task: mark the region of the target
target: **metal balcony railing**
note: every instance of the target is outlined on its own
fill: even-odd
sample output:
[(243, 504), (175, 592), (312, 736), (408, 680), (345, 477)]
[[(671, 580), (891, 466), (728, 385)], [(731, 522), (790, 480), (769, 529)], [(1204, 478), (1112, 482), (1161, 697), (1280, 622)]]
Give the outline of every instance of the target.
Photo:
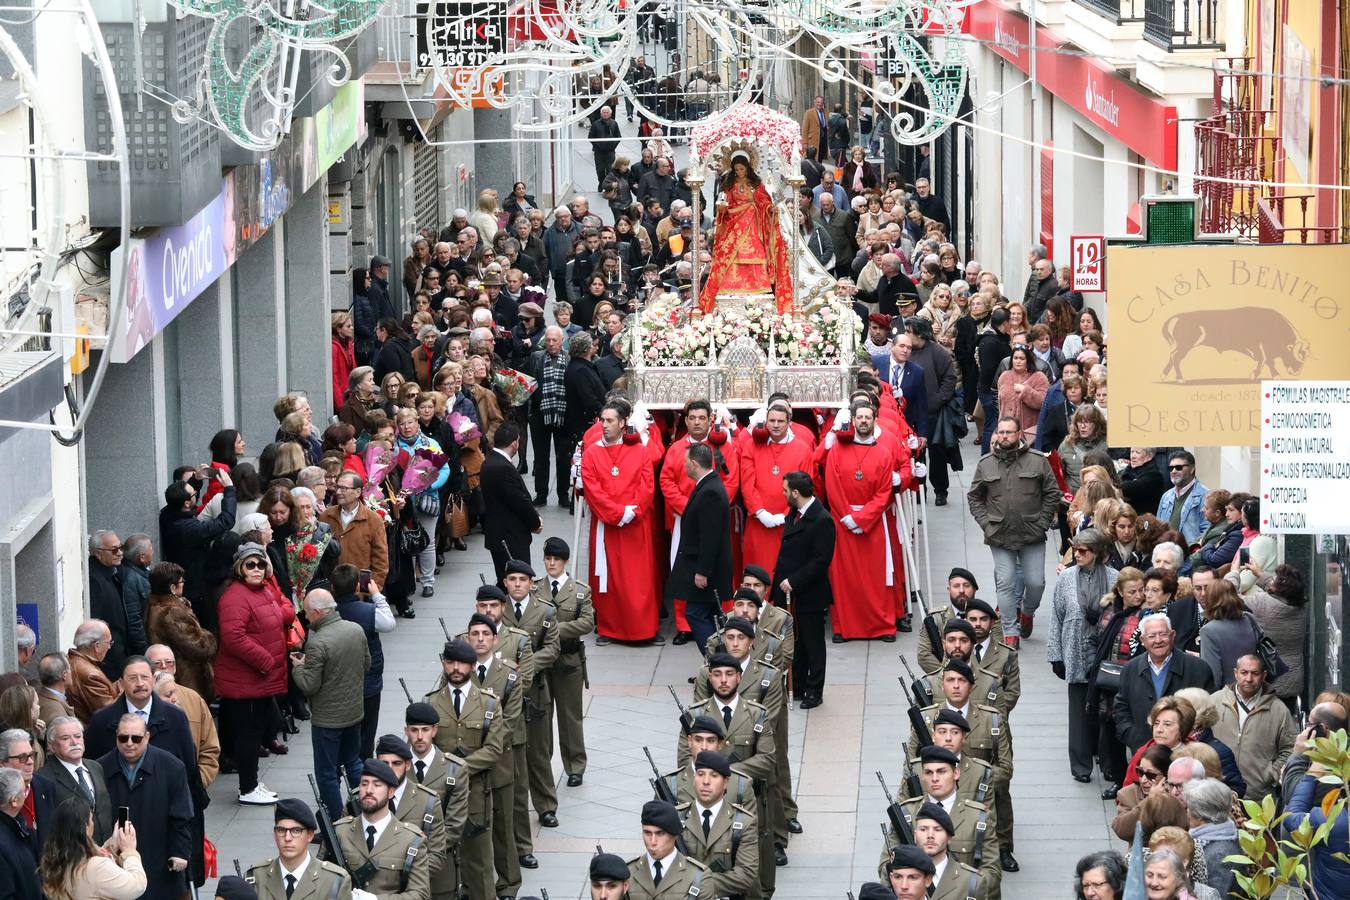
[(1115, 24), (1143, 21), (1145, 0), (1075, 0), (1078, 4), (1094, 11)]
[(1177, 50), (1218, 49), (1223, 47), (1220, 14), (1223, 4), (1222, 0), (1144, 0), (1144, 38), (1170, 52)]
[(1274, 194), (1257, 200), (1258, 216), (1258, 238), (1261, 243), (1287, 243), (1291, 237), (1296, 237), (1298, 243), (1338, 243), (1346, 240), (1345, 230), (1334, 226), (1320, 226), (1309, 223), (1309, 201), (1313, 199), (1313, 194), (1284, 195)]

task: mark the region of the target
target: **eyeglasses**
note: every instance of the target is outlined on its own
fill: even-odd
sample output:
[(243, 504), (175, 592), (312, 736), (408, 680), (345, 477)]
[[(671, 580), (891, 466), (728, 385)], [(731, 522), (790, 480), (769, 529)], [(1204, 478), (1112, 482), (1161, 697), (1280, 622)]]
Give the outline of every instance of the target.
[(245, 571), (252, 570), (265, 570), (266, 567), (264, 563), (248, 561), (244, 563), (242, 567)]
[(1168, 780), (1164, 782), (1169, 791), (1180, 791), (1184, 787), (1184, 783), (1178, 783)]
[(287, 837), (298, 838), (304, 835), (309, 829), (300, 826), (291, 827), (281, 826), (274, 826), (273, 833), (278, 837)]
[(1161, 772), (1144, 769), (1143, 767), (1139, 767), (1138, 772), (1140, 779), (1154, 780), (1163, 776)]
[(1072, 549), (1075, 554), (1080, 553), (1090, 553), (1094, 552), (1092, 548), (1088, 547), (1079, 546)]
[(121, 555), (123, 552), (122, 546), (99, 548), (97, 552), (108, 553), (115, 555)]
[(28, 762), (34, 761), (36, 757), (36, 752), (30, 752), (23, 754), (16, 754), (8, 756), (7, 759), (11, 761)]
[(130, 743), (140, 745), (145, 739), (147, 735), (140, 735), (118, 734), (116, 737), (118, 742), (123, 744)]
[(1169, 465), (1169, 471), (1181, 471), (1189, 468), (1189, 464), (1181, 464), (1179, 465)]

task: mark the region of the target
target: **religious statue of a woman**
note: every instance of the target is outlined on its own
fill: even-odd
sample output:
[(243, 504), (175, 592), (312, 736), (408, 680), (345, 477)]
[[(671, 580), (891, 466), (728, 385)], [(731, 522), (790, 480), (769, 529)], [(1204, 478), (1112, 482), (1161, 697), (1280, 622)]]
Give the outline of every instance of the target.
[(784, 312), (793, 306), (793, 296), (787, 251), (779, 224), (778, 211), (768, 192), (751, 166), (749, 156), (743, 149), (732, 153), (730, 168), (719, 180), (720, 195), (716, 205), (714, 242), (710, 274), (699, 296), (699, 307), (707, 314), (714, 309), (718, 295), (754, 295), (773, 294), (778, 312)]

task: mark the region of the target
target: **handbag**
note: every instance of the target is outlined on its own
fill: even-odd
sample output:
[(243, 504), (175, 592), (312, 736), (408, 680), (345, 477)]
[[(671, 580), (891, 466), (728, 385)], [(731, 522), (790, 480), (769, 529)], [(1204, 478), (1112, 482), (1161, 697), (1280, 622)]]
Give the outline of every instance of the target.
[(203, 836), (203, 847), (204, 873), (206, 878), (214, 878), (218, 877), (218, 854), (217, 849), (213, 842), (208, 838)]
[(419, 515), (430, 517), (440, 516), (441, 508), (440, 498), (437, 492), (429, 490), (416, 495), (414, 499), (414, 507)]
[(413, 558), (425, 550), (430, 544), (430, 539), (427, 533), (418, 522), (410, 526), (404, 525), (399, 532), (398, 543), (400, 553)]
[(459, 539), (469, 535), (469, 522), (463, 496), (457, 494), (451, 496), (445, 511), (445, 520), (449, 523), (452, 538)]
[(1120, 663), (1102, 662), (1099, 666), (1095, 683), (1098, 691), (1115, 694), (1119, 690), (1121, 683), (1121, 676), (1124, 665)]
[(1244, 612), (1243, 617), (1250, 623), (1256, 638), (1256, 653), (1269, 679), (1277, 678), (1289, 672), (1290, 668), (1280, 655), (1274, 641), (1264, 633), (1254, 616), (1249, 612)]
[(286, 642), (288, 650), (299, 650), (304, 644), (306, 635), (304, 625), (298, 615), (287, 627), (286, 636)]

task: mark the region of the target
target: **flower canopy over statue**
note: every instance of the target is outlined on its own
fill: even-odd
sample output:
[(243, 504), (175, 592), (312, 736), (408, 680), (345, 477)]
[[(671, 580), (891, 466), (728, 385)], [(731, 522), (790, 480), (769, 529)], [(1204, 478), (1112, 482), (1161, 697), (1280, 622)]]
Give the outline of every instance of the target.
[(694, 129), (692, 136), (695, 166), (719, 172), (711, 269), (708, 279), (699, 294), (699, 307), (706, 313), (713, 311), (719, 297), (772, 297), (778, 311), (788, 311), (794, 304), (787, 238), (789, 232), (781, 221), (774, 193), (783, 193), (783, 172), (797, 172), (801, 155), (799, 129), (793, 120), (759, 104), (746, 104), (720, 120)]

